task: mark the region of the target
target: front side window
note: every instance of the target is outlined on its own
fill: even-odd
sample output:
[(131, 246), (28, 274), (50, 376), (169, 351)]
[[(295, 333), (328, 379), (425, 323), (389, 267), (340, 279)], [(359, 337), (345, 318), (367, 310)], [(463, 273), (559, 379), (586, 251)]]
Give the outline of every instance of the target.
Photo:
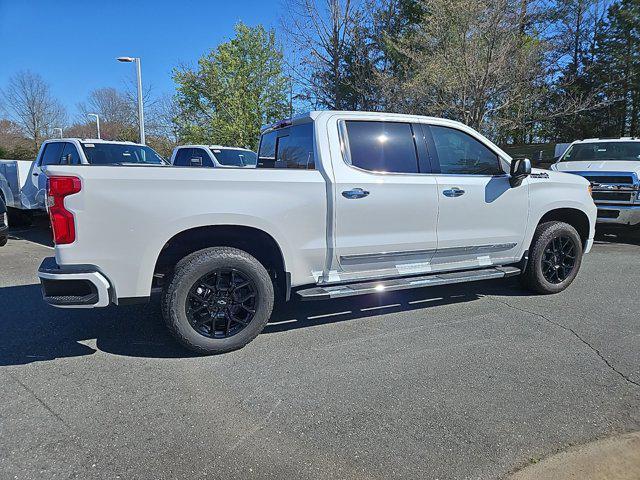
[(356, 167), (366, 170), (376, 172), (411, 173), (419, 173), (418, 159), (412, 126), (408, 123), (373, 121), (345, 121), (343, 133), (346, 129), (345, 150), (345, 158), (347, 162)]
[(262, 136), (259, 150), (257, 168), (263, 168), (302, 169), (315, 169), (314, 150), (314, 136), (313, 123), (305, 123), (276, 130), (266, 133)]
[(212, 148), (211, 151), (214, 156), (219, 163), (224, 166), (232, 166), (239, 167), (256, 166), (257, 162), (257, 155), (253, 152), (248, 150), (228, 148), (220, 149)]
[(453, 128), (438, 126), (430, 126), (442, 174), (489, 175), (500, 175), (505, 173), (500, 165), (498, 155), (476, 139), (464, 132)]
[(576, 144), (570, 147), (559, 161), (563, 162), (574, 161), (602, 161), (606, 160), (625, 161), (640, 161), (640, 142), (636, 141), (632, 142), (628, 141), (626, 142), (595, 142)]
[(41, 166), (54, 165), (60, 164), (61, 160), (64, 143), (60, 142), (47, 143), (42, 154)]
[(121, 144), (95, 143), (82, 143), (82, 147), (89, 164), (96, 165), (129, 165), (144, 164), (161, 165), (166, 164), (165, 160), (151, 148), (146, 146)]

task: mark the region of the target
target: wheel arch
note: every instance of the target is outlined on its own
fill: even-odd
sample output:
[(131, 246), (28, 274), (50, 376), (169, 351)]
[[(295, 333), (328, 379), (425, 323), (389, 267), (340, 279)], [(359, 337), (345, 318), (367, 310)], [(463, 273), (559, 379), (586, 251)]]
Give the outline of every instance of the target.
[(540, 219), (536, 225), (551, 221), (560, 221), (568, 224), (574, 227), (580, 236), (584, 247), (586, 247), (590, 235), (591, 227), (588, 215), (582, 210), (575, 208), (556, 208), (546, 212)]
[(154, 271), (154, 279), (161, 279), (172, 271), (178, 261), (191, 253), (210, 247), (232, 247), (245, 251), (257, 259), (268, 271), (279, 291), (288, 299), (290, 292), (290, 275), (287, 271), (284, 254), (281, 247), (271, 234), (255, 227), (240, 225), (213, 225), (211, 226), (200, 226), (187, 229), (177, 233), (165, 243), (156, 261)]

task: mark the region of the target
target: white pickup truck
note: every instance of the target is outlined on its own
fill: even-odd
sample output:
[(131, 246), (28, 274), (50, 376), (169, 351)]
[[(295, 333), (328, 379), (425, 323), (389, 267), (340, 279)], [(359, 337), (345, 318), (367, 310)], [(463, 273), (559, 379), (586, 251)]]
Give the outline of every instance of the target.
[(0, 160), (0, 197), (4, 199), (7, 207), (13, 208), (15, 213), (22, 213), (22, 221), (28, 221), (30, 213), (34, 211), (46, 211), (46, 195), (47, 177), (42, 170), (49, 166), (58, 165), (122, 164), (127, 163), (140, 164), (167, 164), (155, 151), (149, 147), (129, 142), (119, 142), (94, 139), (67, 138), (44, 141), (34, 162), (11, 160)]
[(520, 275), (526, 286), (539, 293), (558, 293), (571, 284), (593, 242), (596, 211), (586, 179), (557, 172), (532, 171), (529, 160), (513, 161), (491, 142), (464, 124), (441, 119), (397, 114), (317, 111), (266, 128), (262, 133), (257, 169), (128, 168), (91, 165), (49, 165), (49, 211), (56, 243), (55, 256), (44, 261), (39, 270), (45, 302), (61, 307), (99, 307), (149, 301), (153, 289), (162, 287), (162, 313), (171, 332), (187, 347), (202, 353), (220, 353), (244, 346), (259, 334), (270, 317), (276, 295), (288, 301), (292, 292), (307, 301)]
[(551, 169), (555, 171), (571, 173), (584, 177), (592, 183), (593, 197), (598, 209), (597, 221), (599, 229), (608, 230), (614, 229), (623, 232), (636, 231), (640, 230), (640, 138), (600, 139), (596, 138), (573, 142)]

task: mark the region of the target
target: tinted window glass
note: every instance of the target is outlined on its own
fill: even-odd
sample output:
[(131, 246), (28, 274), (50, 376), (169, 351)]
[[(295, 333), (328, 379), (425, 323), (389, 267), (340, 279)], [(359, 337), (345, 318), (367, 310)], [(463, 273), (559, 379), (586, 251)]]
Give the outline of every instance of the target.
[(570, 147), (563, 156), (561, 161), (598, 161), (605, 160), (628, 161), (640, 161), (640, 142), (636, 141), (634, 142), (599, 142), (576, 144)]
[(345, 121), (348, 139), (348, 152), (346, 156), (352, 165), (369, 171), (407, 173), (418, 173), (418, 159), (411, 125), (407, 123), (367, 121)]
[(42, 157), (41, 164), (42, 166), (49, 165), (53, 165), (60, 164), (61, 157), (62, 151), (64, 144), (60, 142), (56, 142), (54, 143), (48, 143), (45, 147)]
[[(213, 161), (211, 159), (207, 151), (201, 148), (192, 148), (190, 157), (188, 165), (193, 166), (214, 167)], [(195, 159), (200, 159), (199, 161)]]
[(258, 168), (314, 169), (315, 169), (313, 127), (313, 123), (307, 123), (303, 124), (291, 126), (268, 133), (262, 136), (258, 159)]
[(278, 131), (273, 131), (262, 135), (261, 139), (258, 157), (258, 167), (273, 167), (275, 160), (276, 142), (278, 135)]
[(93, 165), (120, 165), (143, 164), (150, 164), (161, 165), (166, 163), (162, 157), (149, 147), (137, 145), (98, 143), (83, 143), (82, 147), (89, 163)]
[(64, 164), (76, 165), (80, 164), (80, 160), (78, 151), (76, 147), (71, 143), (65, 143), (61, 156), (61, 163)]
[(180, 148), (176, 153), (174, 160), (174, 165), (179, 166), (189, 166), (190, 150), (192, 149), (186, 148)]
[(221, 165), (228, 166), (244, 167), (247, 166), (255, 166), (257, 162), (257, 156), (254, 152), (242, 149), (234, 149), (230, 148), (218, 149), (214, 148), (210, 150)]
[(432, 133), (442, 174), (462, 174), (495, 175), (505, 173), (500, 166), (498, 156), (480, 142), (466, 133), (452, 128), (436, 126), (431, 126), (430, 129)]

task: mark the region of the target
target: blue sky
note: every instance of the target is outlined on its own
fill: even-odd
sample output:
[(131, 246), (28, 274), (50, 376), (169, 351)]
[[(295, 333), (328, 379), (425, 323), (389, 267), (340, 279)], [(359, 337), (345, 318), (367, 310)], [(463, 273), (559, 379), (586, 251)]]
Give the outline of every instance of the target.
[(72, 120), (76, 112), (76, 104), (84, 100), (92, 89), (109, 86), (122, 87), (124, 82), (134, 78), (134, 65), (116, 62), (117, 56), (137, 56), (142, 58), (143, 82), (153, 87), (153, 94), (172, 93), (174, 89), (170, 71), (179, 64), (194, 64), (201, 55), (233, 36), (233, 25), (240, 20), (249, 25), (261, 23), (268, 27), (278, 27), (280, 12), (280, 1), (240, 0), (214, 1), (118, 0), (0, 0), (0, 88), (4, 87), (9, 77), (17, 71), (27, 69), (40, 74), (50, 85), (53, 93), (67, 108)]

